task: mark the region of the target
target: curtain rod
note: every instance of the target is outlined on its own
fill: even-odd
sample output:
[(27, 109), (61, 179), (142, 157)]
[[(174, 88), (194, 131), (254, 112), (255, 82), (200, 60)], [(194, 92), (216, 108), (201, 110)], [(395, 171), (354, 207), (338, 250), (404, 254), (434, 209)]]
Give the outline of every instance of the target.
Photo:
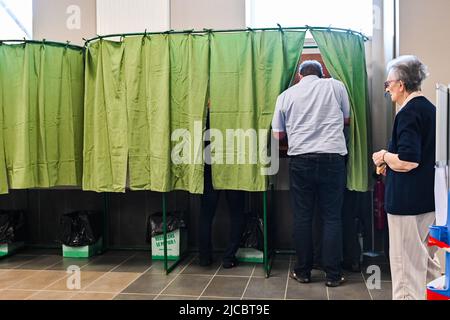
[(28, 44), (26, 43), (33, 44), (44, 44), (69, 48), (77, 50), (82, 50), (85, 49), (81, 46), (70, 44), (70, 42), (69, 41), (65, 43), (52, 41), (46, 41), (45, 39), (41, 41), (33, 40), (28, 40), (24, 39), (20, 40), (14, 39), (12, 40), (0, 40), (0, 45), (6, 44), (9, 43), (21, 43)]
[(90, 39), (85, 39), (85, 47), (92, 41), (115, 37), (119, 37), (123, 38), (129, 36), (144, 36), (149, 35), (172, 34), (196, 34), (219, 33), (226, 33), (248, 31), (286, 31), (303, 31), (326, 30), (336, 32), (344, 32), (354, 34), (362, 37), (364, 41), (370, 40), (367, 36), (360, 32), (349, 29), (329, 27), (313, 27), (309, 26), (299, 27), (281, 27), (279, 24), (277, 28), (257, 28), (235, 29), (215, 30), (211, 29), (195, 30), (188, 30), (178, 31), (172, 30), (161, 32), (146, 32), (148, 31), (137, 33), (111, 34), (102, 36), (98, 36)]

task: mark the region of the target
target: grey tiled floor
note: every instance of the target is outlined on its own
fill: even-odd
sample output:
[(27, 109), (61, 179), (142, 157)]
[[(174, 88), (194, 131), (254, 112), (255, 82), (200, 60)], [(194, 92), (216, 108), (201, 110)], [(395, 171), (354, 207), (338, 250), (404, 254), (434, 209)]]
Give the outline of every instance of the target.
[[(391, 285), (388, 265), (382, 262), (378, 264), (381, 270), (381, 289), (373, 289), (365, 283), (371, 274), (359, 273), (346, 274), (348, 281), (338, 288), (327, 288), (324, 284), (324, 273), (314, 269), (311, 284), (301, 284), (289, 278), (288, 274), (295, 262), (293, 256), (280, 255), (275, 256), (271, 277), (266, 280), (262, 264), (243, 263), (232, 269), (223, 269), (220, 264), (220, 257), (216, 257), (214, 263), (209, 267), (198, 266), (196, 255), (192, 254), (182, 261), (170, 275), (164, 274), (162, 261), (151, 261), (150, 252), (109, 251), (103, 255), (87, 259), (64, 259), (58, 250), (27, 250), (10, 257), (0, 258), (0, 299), (6, 300), (43, 299), (133, 300), (201, 300), (216, 299), (245, 300), (249, 299), (304, 300), (391, 300)], [(79, 266), (81, 274), (81, 287), (77, 290), (68, 290), (69, 276), (65, 271), (70, 266)]]

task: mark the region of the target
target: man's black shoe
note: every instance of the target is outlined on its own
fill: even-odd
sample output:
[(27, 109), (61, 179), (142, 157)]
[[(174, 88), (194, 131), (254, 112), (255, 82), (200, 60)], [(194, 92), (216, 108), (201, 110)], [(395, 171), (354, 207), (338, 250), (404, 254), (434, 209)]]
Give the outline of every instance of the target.
[(346, 278), (343, 276), (341, 276), (341, 278), (337, 280), (327, 280), (325, 284), (328, 287), (337, 287), (344, 283), (345, 281), (346, 283)]
[(311, 278), (309, 277), (301, 277), (296, 274), (295, 271), (290, 271), (289, 276), (289, 277), (301, 283), (309, 283), (311, 282)]
[(233, 268), (237, 265), (237, 261), (235, 260), (226, 260), (228, 261), (223, 261), (222, 266), (225, 269), (229, 269)]

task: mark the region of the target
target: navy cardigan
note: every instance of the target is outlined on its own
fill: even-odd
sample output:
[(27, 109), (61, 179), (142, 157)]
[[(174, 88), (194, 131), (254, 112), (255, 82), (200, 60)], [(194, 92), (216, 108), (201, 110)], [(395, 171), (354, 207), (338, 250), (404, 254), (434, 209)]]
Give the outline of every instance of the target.
[(397, 215), (417, 215), (430, 212), (435, 211), (434, 191), (435, 163), (435, 154), (436, 108), (426, 97), (415, 97), (405, 105), (396, 116), (393, 129), (392, 138), (390, 142), (388, 151), (399, 155), (399, 159), (405, 161), (419, 163), (418, 168), (405, 173), (396, 172), (388, 168), (387, 171), (385, 195), (385, 208), (387, 213)]

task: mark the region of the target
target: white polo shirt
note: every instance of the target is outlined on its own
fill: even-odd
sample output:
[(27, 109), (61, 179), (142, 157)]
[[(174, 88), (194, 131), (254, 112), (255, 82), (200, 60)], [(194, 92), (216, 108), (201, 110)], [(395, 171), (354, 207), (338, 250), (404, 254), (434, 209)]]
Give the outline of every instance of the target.
[(288, 137), (288, 142), (289, 146), (288, 155), (292, 156), (310, 153), (334, 153), (342, 155), (347, 155), (347, 150), (344, 132), (344, 118), (350, 118), (350, 106), (347, 91), (343, 83), (334, 79), (322, 79), (314, 75), (310, 75), (305, 77), (297, 84), (285, 91), (278, 97), (272, 123), (272, 130), (275, 132), (286, 132)]

